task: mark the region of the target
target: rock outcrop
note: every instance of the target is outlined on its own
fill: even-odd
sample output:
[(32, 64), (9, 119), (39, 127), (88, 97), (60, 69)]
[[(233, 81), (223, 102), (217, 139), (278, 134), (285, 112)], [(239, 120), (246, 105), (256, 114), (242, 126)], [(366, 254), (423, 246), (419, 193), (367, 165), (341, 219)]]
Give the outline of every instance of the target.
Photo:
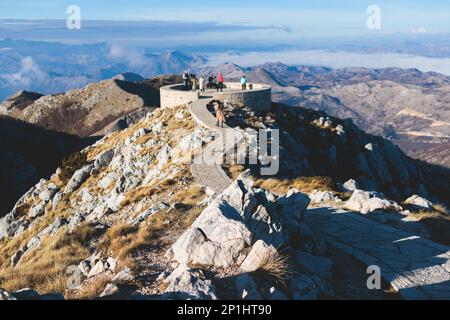
[(395, 202), (390, 200), (386, 199), (384, 195), (380, 193), (375, 192), (371, 192), (360, 190), (355, 190), (352, 195), (350, 199), (345, 203), (344, 208), (350, 210), (359, 212), (365, 214), (376, 211), (377, 210), (398, 212), (403, 210), (403, 208)]
[(290, 232), (295, 232), (299, 227), (302, 215), (310, 201), (307, 195), (294, 191), (290, 192), (287, 196), (275, 200), (272, 195), (267, 195), (265, 191), (254, 189), (252, 180), (243, 176), (237, 180), (221, 195), (213, 201), (193, 224), (191, 228), (184, 233), (172, 247), (167, 255), (179, 263), (220, 267), (229, 267), (245, 261), (247, 255), (246, 248), (252, 248), (249, 254), (256, 254), (252, 252), (261, 245), (260, 239), (267, 245), (278, 247), (286, 245), (290, 237)]

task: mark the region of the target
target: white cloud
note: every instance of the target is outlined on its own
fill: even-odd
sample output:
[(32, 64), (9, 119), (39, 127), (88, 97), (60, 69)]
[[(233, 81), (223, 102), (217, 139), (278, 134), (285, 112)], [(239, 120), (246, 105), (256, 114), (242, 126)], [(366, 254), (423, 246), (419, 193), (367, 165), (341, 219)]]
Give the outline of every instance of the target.
[(355, 67), (380, 68), (392, 67), (407, 68), (416, 68), (424, 72), (433, 71), (445, 74), (450, 76), (450, 58), (435, 58), (404, 54), (388, 53), (367, 54), (338, 51), (314, 50), (305, 51), (303, 50), (285, 50), (287, 51), (269, 52), (253, 52), (243, 53), (239, 55), (219, 54), (213, 54), (208, 57), (209, 64), (214, 65), (225, 62), (234, 63), (243, 66), (255, 66), (269, 62), (279, 62), (290, 65), (306, 65), (325, 66), (334, 68)]
[(41, 83), (46, 81), (48, 77), (39, 67), (34, 61), (31, 57), (26, 57), (21, 60), (21, 63), (19, 71), (15, 73), (8, 73), (0, 75), (0, 79), (5, 82), (7, 86), (14, 88), (27, 88), (37, 83)]
[(112, 45), (109, 53), (109, 57), (114, 60), (122, 60), (126, 62), (130, 67), (135, 68), (143, 67), (148, 65), (152, 63), (151, 59), (145, 56), (145, 54), (139, 50), (134, 48), (126, 48), (122, 46)]
[(427, 33), (427, 29), (424, 27), (419, 27), (417, 28), (413, 28), (411, 31), (411, 33), (416, 34), (423, 34)]

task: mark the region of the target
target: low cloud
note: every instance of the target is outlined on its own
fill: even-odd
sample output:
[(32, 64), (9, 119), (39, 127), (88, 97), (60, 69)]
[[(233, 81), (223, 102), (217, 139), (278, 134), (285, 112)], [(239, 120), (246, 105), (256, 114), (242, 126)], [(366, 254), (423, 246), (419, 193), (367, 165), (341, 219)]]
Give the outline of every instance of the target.
[(338, 51), (318, 50), (287, 50), (283, 51), (249, 52), (237, 55), (224, 53), (208, 55), (209, 65), (215, 65), (226, 62), (233, 63), (246, 67), (259, 65), (270, 62), (280, 62), (289, 65), (305, 65), (324, 66), (334, 68), (356, 67), (379, 68), (393, 67), (406, 68), (416, 68), (424, 72), (432, 71), (445, 74), (450, 76), (450, 58), (434, 58), (408, 54), (384, 53), (368, 54)]
[(145, 56), (143, 52), (138, 49), (132, 48), (128, 48), (121, 46), (116, 45), (112, 45), (108, 57), (113, 60), (119, 60), (123, 61), (128, 64), (132, 68), (138, 68), (146, 66), (152, 63), (151, 59)]
[(21, 60), (20, 67), (19, 71), (14, 73), (9, 73), (1, 74), (0, 78), (5, 85), (9, 87), (16, 88), (29, 88), (37, 84), (42, 83), (48, 80), (47, 74), (43, 72), (31, 57), (26, 57)]

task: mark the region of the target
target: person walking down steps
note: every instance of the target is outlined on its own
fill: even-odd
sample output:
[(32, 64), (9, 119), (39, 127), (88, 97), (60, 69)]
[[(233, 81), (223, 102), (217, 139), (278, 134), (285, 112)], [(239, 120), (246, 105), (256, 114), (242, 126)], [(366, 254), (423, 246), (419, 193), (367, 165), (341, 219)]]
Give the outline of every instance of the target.
[(217, 91), (221, 91), (221, 92), (223, 91), (224, 83), (224, 78), (221, 72), (219, 72), (217, 78), (218, 82)]
[(219, 101), (215, 101), (214, 110), (215, 108), (216, 118), (216, 125), (222, 128), (223, 128), (225, 122), (225, 118), (222, 103)]

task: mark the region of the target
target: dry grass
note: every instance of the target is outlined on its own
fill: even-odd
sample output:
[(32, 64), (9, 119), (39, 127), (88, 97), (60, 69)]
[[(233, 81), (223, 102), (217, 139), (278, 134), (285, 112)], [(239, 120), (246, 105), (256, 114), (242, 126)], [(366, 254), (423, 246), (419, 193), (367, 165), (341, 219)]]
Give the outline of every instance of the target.
[(236, 180), (239, 176), (241, 174), (246, 170), (245, 166), (241, 165), (234, 164), (227, 166), (224, 166), (224, 169), (227, 174), (232, 180)]
[(436, 212), (441, 213), (446, 215), (450, 215), (449, 209), (444, 205), (439, 203), (438, 204), (434, 204), (433, 207), (433, 208)]
[(450, 245), (450, 216), (446, 214), (437, 211), (433, 212), (423, 210), (423, 211), (416, 212), (411, 214), (416, 219), (425, 226), (429, 235), (430, 240), (446, 245)]
[(105, 234), (100, 241), (98, 249), (109, 255), (116, 257), (120, 260), (128, 256), (130, 247), (137, 239), (138, 227), (123, 223), (120, 223), (109, 228)]
[(260, 272), (262, 271), (270, 276), (275, 278), (279, 283), (285, 283), (291, 273), (290, 268), (288, 261), (289, 260), (288, 256), (284, 255), (280, 253), (276, 250), (271, 250), (266, 253), (263, 261), (264, 261), (259, 270)]
[(54, 222), (57, 217), (64, 218), (69, 217), (72, 213), (67, 196), (61, 200), (58, 206), (55, 210), (48, 211), (50, 204), (47, 207), (47, 211), (45, 215), (39, 218), (33, 226), (20, 235), (15, 237), (10, 240), (4, 239), (1, 244), (0, 259), (0, 271), (5, 268), (9, 266), (10, 259), (15, 252), (20, 249), (24, 247), (31, 239), (44, 229), (50, 224)]
[(67, 287), (67, 278), (66, 271), (69, 265), (78, 264), (80, 260), (84, 259), (90, 255), (90, 251), (88, 249), (89, 243), (95, 232), (90, 226), (84, 226), (77, 229), (72, 233), (68, 233), (67, 229), (60, 230), (55, 236), (44, 239), (41, 247), (32, 251), (23, 257), (19, 265), (14, 268), (4, 266), (0, 272), (0, 286), (12, 291), (27, 287), (32, 287), (40, 293), (64, 292)]
[(330, 177), (302, 177), (295, 179), (287, 179), (281, 180), (276, 178), (260, 179), (256, 181), (255, 185), (271, 192), (278, 194), (286, 194), (288, 190), (294, 188), (300, 191), (309, 193), (314, 190), (329, 191), (333, 191), (336, 189), (334, 183)]
[(111, 275), (107, 274), (103, 274), (92, 279), (88, 279), (90, 280), (84, 282), (82, 287), (77, 290), (70, 290), (66, 292), (65, 298), (71, 300), (89, 300), (98, 299), (98, 298), (107, 286), (111, 279)]
[(155, 185), (156, 184), (150, 184), (152, 185), (147, 185), (139, 187), (130, 191), (125, 194), (125, 199), (126, 200), (122, 201), (121, 206), (126, 206), (139, 201), (145, 198), (150, 197), (157, 193), (158, 189)]
[(194, 184), (184, 190), (182, 190), (178, 192), (173, 196), (172, 200), (176, 203), (183, 203), (189, 205), (196, 205), (202, 200), (203, 200), (206, 194), (204, 188), (201, 187), (197, 185)]
[(132, 267), (132, 258), (134, 253), (145, 248), (151, 247), (153, 251), (158, 249), (155, 239), (164, 231), (171, 230), (184, 230), (191, 226), (194, 220), (200, 215), (202, 208), (197, 207), (187, 211), (175, 210), (167, 210), (158, 212), (151, 216), (143, 223), (139, 226), (134, 226), (124, 223), (112, 226), (102, 238), (99, 245), (98, 249), (115, 257), (122, 261), (126, 261), (128, 266)]

